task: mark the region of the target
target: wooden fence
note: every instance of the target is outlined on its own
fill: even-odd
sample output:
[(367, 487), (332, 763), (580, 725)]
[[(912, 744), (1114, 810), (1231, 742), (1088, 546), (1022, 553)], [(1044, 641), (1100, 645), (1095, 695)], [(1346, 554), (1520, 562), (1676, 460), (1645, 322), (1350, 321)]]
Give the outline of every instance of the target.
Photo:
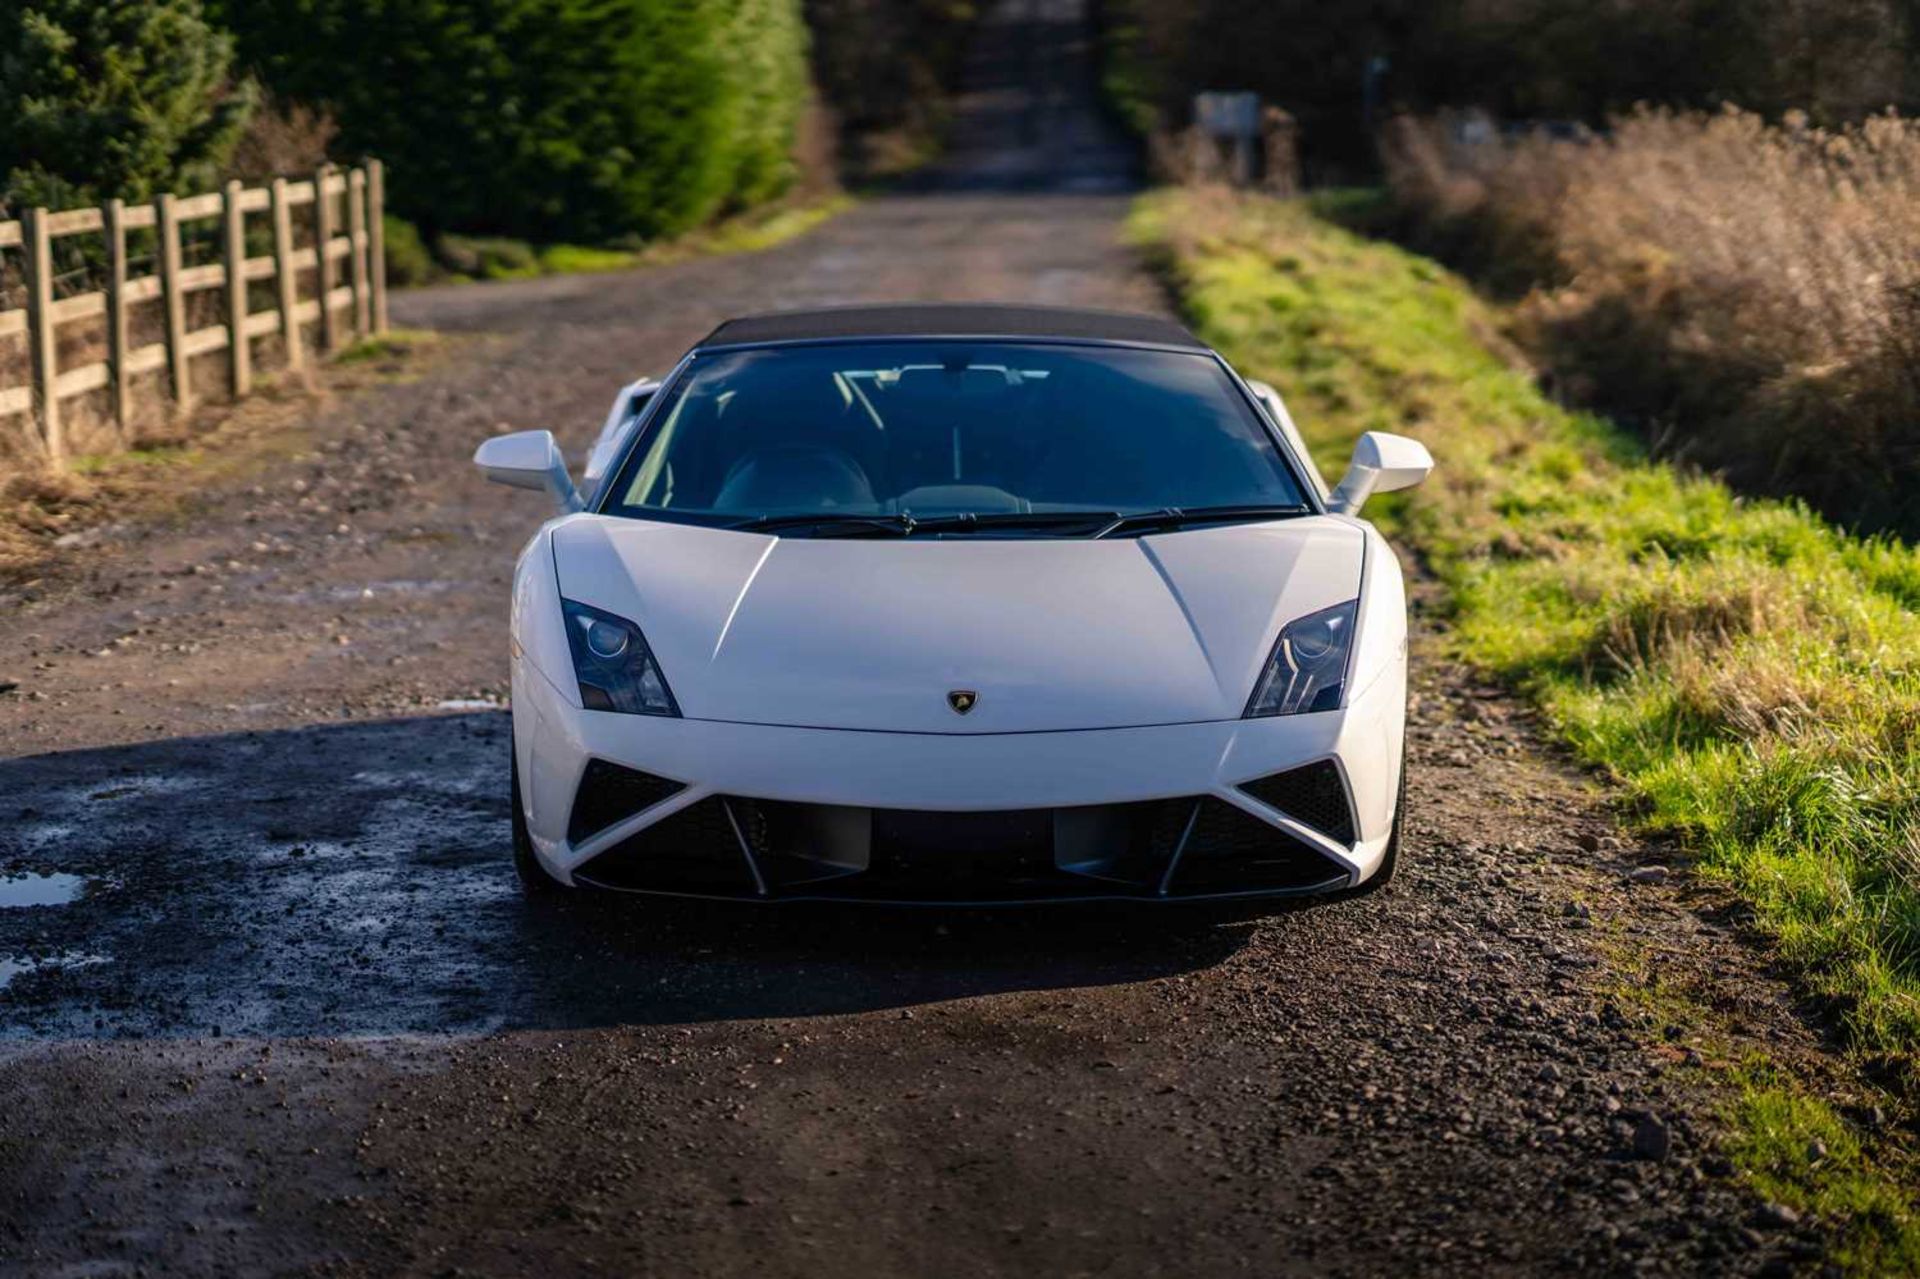
[[(107, 391), (113, 423), (123, 436), (136, 407), (136, 375), (162, 370), (173, 413), (184, 413), (196, 403), (193, 357), (228, 351), (227, 391), (235, 400), (250, 393), (254, 374), (253, 340), (278, 337), (283, 367), (297, 370), (305, 364), (304, 325), (317, 325), (315, 341), (321, 353), (338, 348), (347, 337), (387, 331), (382, 166), (373, 161), (344, 173), (328, 165), (303, 182), (275, 179), (268, 187), (246, 188), (236, 180), (219, 192), (183, 198), (167, 193), (151, 204), (129, 205), (114, 199), (102, 207), (54, 212), (30, 208), (19, 221), (0, 222), (0, 250), (22, 253), (25, 306), (0, 311), (0, 340), (24, 335), (28, 353), (26, 385), (0, 385), (0, 420), (26, 416), (39, 451), (55, 466), (64, 463), (68, 452), (62, 405), (89, 392)], [(56, 298), (55, 242), (89, 234), (104, 238), (104, 287)], [(61, 326), (103, 317), (106, 336), (104, 358), (60, 368)], [(183, 264), (182, 225), (208, 219), (220, 219), (220, 261), (193, 266)], [(161, 304), (161, 340), (132, 347), (130, 309), (149, 300)], [(219, 288), (226, 300), (218, 323), (189, 330), (189, 296)], [(152, 274), (130, 275), (129, 232), (153, 232)], [(248, 257), (248, 219), (263, 216), (271, 229), (271, 253)], [(250, 285), (271, 283), (272, 306), (250, 310)], [(295, 236), (295, 217), (311, 219), (311, 236)], [(311, 296), (301, 298), (301, 273), (312, 274)]]

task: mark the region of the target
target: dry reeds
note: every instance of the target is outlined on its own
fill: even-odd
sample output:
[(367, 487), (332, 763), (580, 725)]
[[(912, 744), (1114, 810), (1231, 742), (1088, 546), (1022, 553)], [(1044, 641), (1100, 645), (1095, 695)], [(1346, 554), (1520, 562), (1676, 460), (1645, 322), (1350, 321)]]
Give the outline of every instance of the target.
[(1383, 139), (1391, 189), (1418, 237), (1498, 287), (1528, 292), (1518, 311), (1518, 333), (1570, 394), (1640, 422), (1660, 451), (1722, 471), (1741, 487), (1802, 496), (1842, 523), (1920, 532), (1920, 122), (1887, 115), (1829, 131), (1792, 116), (1777, 126), (1747, 112), (1692, 113), (1644, 109), (1615, 120), (1605, 134), (1573, 137), (1501, 132), (1473, 116), (1396, 121)]

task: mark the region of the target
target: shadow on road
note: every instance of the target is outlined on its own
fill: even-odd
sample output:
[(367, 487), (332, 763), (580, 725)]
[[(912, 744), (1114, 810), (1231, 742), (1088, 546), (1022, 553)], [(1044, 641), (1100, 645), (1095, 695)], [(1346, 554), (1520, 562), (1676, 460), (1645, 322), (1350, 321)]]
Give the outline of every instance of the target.
[[(1057, 989), (1146, 980), (1215, 964), (1239, 946), (1242, 932), (1217, 911), (1096, 907), (999, 914), (808, 907), (707, 907), (621, 900), (530, 910), (519, 892), (507, 854), (506, 714), (487, 712), (182, 739), (0, 762), (0, 1040), (74, 1036), (367, 1035), (810, 1015), (894, 1007), (988, 992)], [(1126, 297), (1127, 258), (1109, 242), (1135, 175), (1134, 151), (1099, 112), (1084, 0), (1007, 0), (984, 17), (946, 155), (894, 197), (873, 202), (772, 276), (763, 260), (713, 301), (736, 312), (882, 296), (988, 296), (1074, 302)], [(568, 362), (580, 359), (581, 332), (612, 333), (625, 362), (656, 326), (680, 325), (691, 339), (716, 317), (676, 311), (640, 290), (561, 280), (414, 293), (395, 300), (404, 322), (446, 328), (566, 328)], [(406, 438), (443, 448), (450, 467), (472, 447), (467, 411), (458, 405), (409, 416)], [(575, 386), (545, 368), (508, 386), (544, 415)], [(457, 617), (475, 596), (463, 587), (435, 598), (438, 614)], [(63, 904), (8, 905), (10, 879), (20, 901), (77, 896)], [(490, 543), (476, 563), (496, 569), (506, 553)], [(498, 599), (487, 596), (483, 615), (497, 626)]]
[(1241, 930), (1219, 913), (1098, 907), (991, 913), (842, 907), (724, 906), (614, 898), (528, 906), (509, 864), (505, 713), (478, 713), (196, 738), (41, 756), (0, 764), (0, 794), (10, 797), (0, 830), (0, 888), (25, 876), (77, 876), (83, 883), (73, 901), (0, 909), (0, 1037), (393, 1034), (809, 1015), (894, 1007), (990, 992), (1065, 988), (1146, 980), (1217, 963), (1240, 945)]

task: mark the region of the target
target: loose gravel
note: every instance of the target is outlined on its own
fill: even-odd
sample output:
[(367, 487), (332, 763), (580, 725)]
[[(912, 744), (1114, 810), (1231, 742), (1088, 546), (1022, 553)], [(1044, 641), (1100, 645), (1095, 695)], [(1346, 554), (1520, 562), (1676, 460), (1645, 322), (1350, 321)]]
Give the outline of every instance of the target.
[(0, 607), (0, 876), (71, 874), (85, 885), (68, 903), (0, 908), (0, 1268), (23, 1273), (731, 1273), (1220, 1274), (1752, 1273), (1804, 1265), (1818, 1252), (1817, 1226), (1752, 1196), (1715, 1152), (1711, 1104), (1624, 995), (1613, 947), (1633, 943), (1724, 991), (1759, 1042), (1798, 1035), (1780, 991), (1726, 921), (1694, 904), (1672, 854), (1620, 838), (1595, 787), (1546, 751), (1526, 711), (1442, 658), (1438, 622), (1420, 622), (1406, 860), (1392, 890), (1298, 910), (1004, 913), (702, 911), (586, 901), (535, 912), (513, 891), (506, 832), (504, 614), (513, 549), (541, 516), (538, 497), (485, 488), (465, 460), (480, 438), (509, 427), (548, 426), (583, 448), (616, 385), (669, 362), (722, 316), (790, 305), (910, 298), (990, 298), (1151, 308), (1163, 303), (1117, 239), (1127, 162), (1089, 109), (1074, 4), (1050, 0), (994, 27), (983, 68), (1040, 49), (1024, 94), (989, 84), (966, 105), (956, 158), (918, 190), (876, 199), (786, 248), (647, 271), (412, 293), (394, 300), (400, 321), (459, 335), (439, 361), (333, 400), (247, 473), (210, 482), (178, 520), (129, 518), (88, 535)]

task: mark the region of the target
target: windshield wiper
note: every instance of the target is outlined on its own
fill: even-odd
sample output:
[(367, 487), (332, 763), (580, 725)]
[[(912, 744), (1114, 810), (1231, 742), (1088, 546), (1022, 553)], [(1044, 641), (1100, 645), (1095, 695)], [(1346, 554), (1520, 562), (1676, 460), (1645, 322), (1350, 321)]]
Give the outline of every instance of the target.
[(754, 516), (725, 526), (731, 529), (759, 532), (806, 530), (816, 537), (912, 536), (1027, 529), (1085, 529), (1092, 538), (1163, 531), (1209, 523), (1246, 522), (1296, 517), (1310, 513), (1305, 505), (1235, 505), (1185, 508), (1171, 507), (1132, 513), (1108, 511), (990, 512), (917, 517), (907, 513), (864, 514), (825, 512)]
[(1306, 505), (1229, 505), (1185, 508), (1171, 507), (1116, 516), (1092, 536), (1098, 538), (1119, 534), (1159, 532), (1210, 523), (1251, 522), (1297, 517), (1311, 513)]
[(817, 513), (807, 514), (769, 515), (754, 517), (727, 525), (730, 529), (760, 532), (813, 529), (816, 536), (867, 536), (878, 535), (907, 536), (917, 527), (916, 521), (911, 516), (884, 514)]
[(1104, 528), (1121, 517), (1120, 511), (1095, 511), (1047, 512), (992, 512), (916, 517), (909, 513), (889, 514), (817, 513), (756, 516), (726, 526), (733, 529), (761, 532), (809, 529), (817, 536), (853, 537), (883, 535), (904, 536), (1055, 527), (1094, 530)]
[(1103, 528), (1122, 516), (1118, 511), (1057, 511), (1053, 512), (995, 512), (969, 513), (912, 519), (912, 534), (1056, 528)]

